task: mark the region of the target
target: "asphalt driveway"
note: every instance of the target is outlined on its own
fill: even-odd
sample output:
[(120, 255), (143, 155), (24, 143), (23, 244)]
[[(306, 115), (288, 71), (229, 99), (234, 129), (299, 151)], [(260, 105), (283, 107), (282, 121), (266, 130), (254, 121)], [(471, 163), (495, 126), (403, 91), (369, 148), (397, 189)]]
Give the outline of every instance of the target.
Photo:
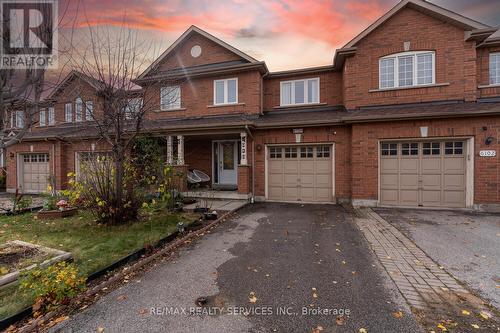
[[(53, 329), (57, 332), (95, 332), (101, 327), (106, 332), (308, 332), (320, 326), (326, 332), (358, 332), (363, 327), (369, 332), (420, 332), (419, 327), (396, 288), (378, 263), (361, 233), (350, 220), (350, 216), (342, 207), (330, 205), (295, 205), (267, 203), (247, 206), (235, 217), (219, 226), (215, 231), (183, 249), (175, 260), (165, 261), (153, 268), (138, 280), (134, 280), (104, 297), (96, 303)], [(197, 309), (195, 301), (199, 296), (207, 296), (208, 302), (206, 306)], [(402, 311), (402, 316), (393, 314)], [(342, 312), (349, 315), (339, 317)]]
[(492, 214), (458, 211), (438, 211), (379, 208), (375, 211), (403, 232), (431, 257), (459, 280), (465, 283), (485, 300), (489, 300), (496, 308), (500, 308), (500, 214)]

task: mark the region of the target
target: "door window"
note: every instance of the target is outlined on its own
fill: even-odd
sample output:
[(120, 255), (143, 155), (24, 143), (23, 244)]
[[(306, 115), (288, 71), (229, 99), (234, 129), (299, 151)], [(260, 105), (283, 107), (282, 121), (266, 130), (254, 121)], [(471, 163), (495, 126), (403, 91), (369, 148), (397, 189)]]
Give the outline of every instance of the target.
[(224, 143), (222, 144), (223, 154), (223, 169), (226, 170), (234, 170), (235, 167), (234, 162), (234, 143)]

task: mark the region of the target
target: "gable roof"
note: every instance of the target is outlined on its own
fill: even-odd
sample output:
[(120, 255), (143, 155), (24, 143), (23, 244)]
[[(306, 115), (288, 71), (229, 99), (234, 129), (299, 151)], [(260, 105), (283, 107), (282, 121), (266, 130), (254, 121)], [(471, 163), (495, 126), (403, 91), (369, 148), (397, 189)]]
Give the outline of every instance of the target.
[(179, 45), (192, 34), (195, 33), (199, 34), (226, 49), (239, 56), (248, 62), (253, 63), (258, 61), (254, 58), (230, 45), (196, 26), (192, 25), (172, 44), (137, 78), (142, 79), (151, 71), (163, 60), (171, 53), (175, 50), (178, 45)]
[(437, 18), (458, 26), (466, 30), (486, 29), (491, 27), (444, 8), (436, 5), (424, 0), (402, 0), (390, 10), (369, 26), (343, 47), (344, 48), (349, 48), (353, 47), (361, 40), (389, 19), (401, 10), (407, 7), (412, 8)]
[(103, 82), (97, 79), (91, 77), (81, 72), (75, 70), (71, 70), (61, 83), (58, 84), (50, 93), (45, 99), (47, 102), (53, 98), (58, 94), (71, 83), (74, 78), (78, 78), (82, 80), (87, 83), (95, 89), (98, 90), (102, 88), (104, 84)]

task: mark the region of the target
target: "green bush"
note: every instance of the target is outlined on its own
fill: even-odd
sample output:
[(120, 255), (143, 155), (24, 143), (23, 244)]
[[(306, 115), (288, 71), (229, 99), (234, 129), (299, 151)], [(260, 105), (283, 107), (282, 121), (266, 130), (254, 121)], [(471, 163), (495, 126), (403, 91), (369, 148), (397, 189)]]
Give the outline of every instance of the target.
[(79, 293), (85, 289), (86, 285), (86, 278), (78, 270), (77, 265), (63, 261), (45, 268), (35, 268), (22, 274), (20, 280), (20, 288), (23, 293), (31, 295), (35, 300), (35, 304), (33, 308), (35, 317), (40, 314), (51, 310), (60, 305), (68, 304), (71, 298), (75, 297)]

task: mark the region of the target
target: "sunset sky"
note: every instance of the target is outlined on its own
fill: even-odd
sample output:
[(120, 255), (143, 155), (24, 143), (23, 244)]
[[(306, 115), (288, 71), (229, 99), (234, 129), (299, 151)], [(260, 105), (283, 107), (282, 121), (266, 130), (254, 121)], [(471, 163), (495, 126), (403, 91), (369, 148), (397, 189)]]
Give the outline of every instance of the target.
[[(60, 0), (60, 11), (65, 10), (69, 13), (76, 13), (78, 5), (79, 21), (75, 25), (81, 29), (89, 22), (93, 25), (104, 25), (119, 26), (124, 22), (135, 29), (144, 41), (153, 44), (159, 53), (167, 48), (180, 34), (193, 24), (207, 31), (256, 58), (265, 61), (271, 71), (325, 65), (331, 64), (334, 50), (342, 46), (399, 1), (395, 0), (332, 0), (328, 1), (282, 0), (257, 1), (251, 0), (220, 0), (216, 1), (198, 0), (122, 0), (118, 1), (106, 0)], [(500, 26), (500, 6), (498, 0), (432, 0), (431, 2), (493, 26)]]

